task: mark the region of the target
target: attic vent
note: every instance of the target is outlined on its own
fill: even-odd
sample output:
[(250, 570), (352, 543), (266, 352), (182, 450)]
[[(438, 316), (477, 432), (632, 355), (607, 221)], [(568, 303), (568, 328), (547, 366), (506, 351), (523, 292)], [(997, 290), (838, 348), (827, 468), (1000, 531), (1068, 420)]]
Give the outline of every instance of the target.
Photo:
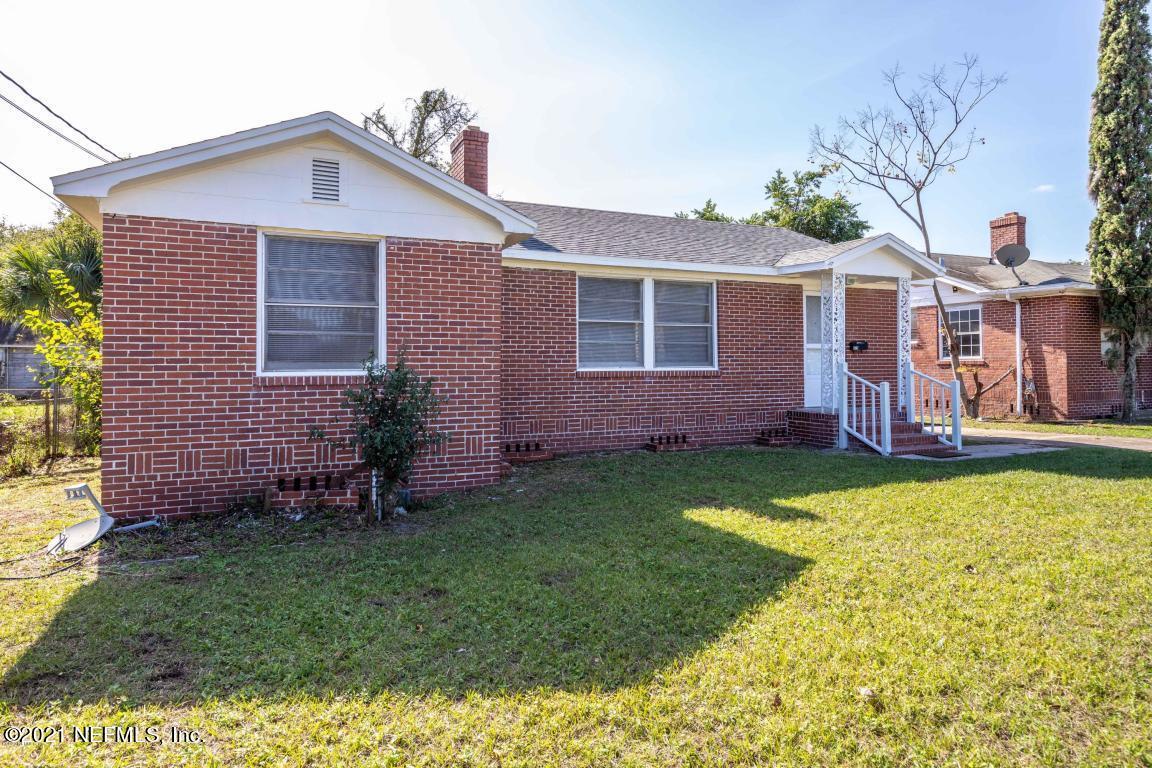
[(312, 158), (312, 199), (326, 201), (340, 201), (340, 167), (338, 161), (318, 158)]

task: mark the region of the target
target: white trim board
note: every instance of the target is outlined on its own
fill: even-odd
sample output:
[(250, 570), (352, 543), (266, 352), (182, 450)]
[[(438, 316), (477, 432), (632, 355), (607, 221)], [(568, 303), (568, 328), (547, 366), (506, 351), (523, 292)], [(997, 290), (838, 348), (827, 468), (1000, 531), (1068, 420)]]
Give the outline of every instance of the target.
[[(781, 267), (764, 265), (742, 265), (712, 262), (696, 262), (593, 255), (576, 253), (539, 251), (515, 246), (502, 251), (505, 265), (531, 267), (538, 265), (551, 265), (572, 270), (590, 266), (657, 271), (672, 271), (741, 277), (745, 278), (802, 277), (833, 269), (846, 272), (845, 266), (884, 248), (891, 248), (899, 258), (911, 262), (909, 273), (914, 274), (943, 275), (943, 268), (925, 259), (916, 251), (893, 235), (885, 234), (840, 254), (821, 261)], [(879, 274), (875, 276), (895, 279), (899, 275)], [(873, 276), (866, 272), (859, 272), (860, 276)]]

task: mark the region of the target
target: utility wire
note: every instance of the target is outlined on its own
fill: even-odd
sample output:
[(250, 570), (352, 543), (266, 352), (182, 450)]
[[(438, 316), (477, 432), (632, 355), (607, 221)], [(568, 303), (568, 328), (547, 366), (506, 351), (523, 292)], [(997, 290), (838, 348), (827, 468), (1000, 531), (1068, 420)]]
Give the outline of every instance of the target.
[(0, 100), (2, 100), (59, 137), (103, 163), (109, 162), (106, 158), (102, 157), (96, 153), (64, 134), (31, 113), (2, 94), (0, 94)]
[(124, 159), (116, 154), (84, 132), (54, 110), (45, 103), (31, 93), (13, 78), (2, 70), (0, 70), (0, 75), (16, 86), (19, 90), (77, 133), (87, 139), (93, 144), (99, 147), (110, 155), (118, 160)]
[(7, 164), (0, 160), (0, 165), (22, 180), (34, 189), (50, 199), (59, 206), (64, 203), (50, 193), (45, 190)]

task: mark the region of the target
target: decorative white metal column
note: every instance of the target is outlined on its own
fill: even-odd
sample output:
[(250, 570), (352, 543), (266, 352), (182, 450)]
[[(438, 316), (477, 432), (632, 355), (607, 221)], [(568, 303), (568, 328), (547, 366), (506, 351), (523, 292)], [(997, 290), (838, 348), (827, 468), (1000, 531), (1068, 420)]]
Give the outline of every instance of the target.
[(909, 394), (907, 390), (911, 360), (911, 333), (912, 327), (911, 304), (911, 279), (907, 277), (900, 277), (897, 281), (898, 360), (897, 393), (897, 404), (899, 408), (907, 408)]
[(838, 405), (838, 390), (839, 372), (845, 361), (845, 289), (846, 281), (843, 273), (833, 271), (821, 274), (822, 345), (821, 368), (821, 405), (827, 409), (835, 409)]

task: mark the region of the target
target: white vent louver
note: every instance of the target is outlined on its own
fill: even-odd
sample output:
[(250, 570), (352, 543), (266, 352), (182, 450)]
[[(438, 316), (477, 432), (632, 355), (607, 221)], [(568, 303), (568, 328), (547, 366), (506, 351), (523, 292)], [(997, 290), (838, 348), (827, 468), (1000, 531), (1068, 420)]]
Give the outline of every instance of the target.
[(340, 201), (340, 166), (338, 161), (318, 158), (313, 158), (312, 163), (312, 199), (326, 201)]

